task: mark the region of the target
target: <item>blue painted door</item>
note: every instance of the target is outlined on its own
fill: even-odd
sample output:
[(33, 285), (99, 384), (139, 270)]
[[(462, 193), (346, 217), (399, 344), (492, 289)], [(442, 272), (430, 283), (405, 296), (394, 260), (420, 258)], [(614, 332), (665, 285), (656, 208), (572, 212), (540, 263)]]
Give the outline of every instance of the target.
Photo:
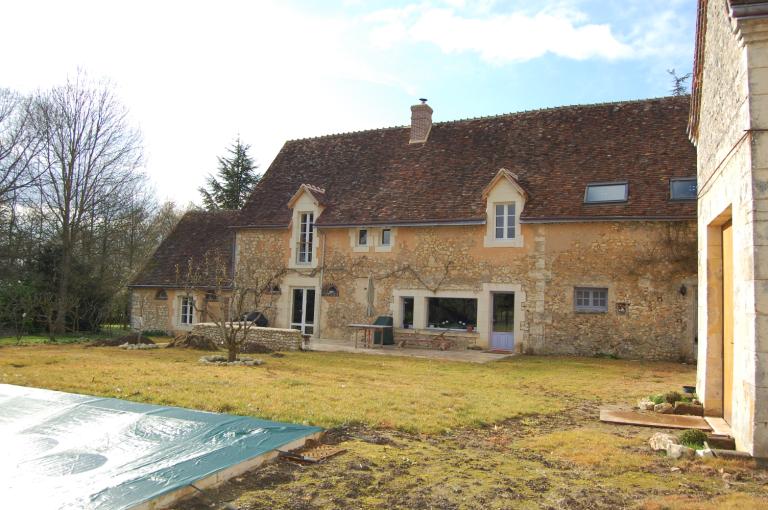
[(491, 339), (491, 349), (510, 351), (514, 350), (514, 293), (495, 293), (493, 296), (493, 309)]

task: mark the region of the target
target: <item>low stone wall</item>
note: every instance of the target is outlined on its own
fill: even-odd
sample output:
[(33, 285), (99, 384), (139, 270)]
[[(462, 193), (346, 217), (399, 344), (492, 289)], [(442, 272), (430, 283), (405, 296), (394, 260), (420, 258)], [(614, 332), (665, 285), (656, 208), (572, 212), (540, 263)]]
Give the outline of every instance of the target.
[[(246, 343), (253, 343), (274, 351), (295, 351), (300, 349), (302, 340), (302, 336), (299, 330), (291, 329), (251, 327), (247, 334)], [(207, 337), (219, 345), (223, 345), (223, 337), (220, 328), (216, 325), (212, 323), (200, 323), (193, 327), (192, 333)]]

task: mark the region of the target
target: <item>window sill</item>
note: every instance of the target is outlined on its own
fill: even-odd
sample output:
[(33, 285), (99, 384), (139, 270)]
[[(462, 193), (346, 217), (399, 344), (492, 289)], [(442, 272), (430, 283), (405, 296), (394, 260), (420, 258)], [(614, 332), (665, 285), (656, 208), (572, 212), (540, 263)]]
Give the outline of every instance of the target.
[(580, 314), (607, 314), (608, 310), (606, 309), (604, 310), (574, 310), (575, 313)]
[(490, 238), (486, 237), (484, 240), (484, 247), (493, 248), (514, 248), (523, 247), (524, 241), (523, 236), (521, 235), (511, 239), (502, 239)]

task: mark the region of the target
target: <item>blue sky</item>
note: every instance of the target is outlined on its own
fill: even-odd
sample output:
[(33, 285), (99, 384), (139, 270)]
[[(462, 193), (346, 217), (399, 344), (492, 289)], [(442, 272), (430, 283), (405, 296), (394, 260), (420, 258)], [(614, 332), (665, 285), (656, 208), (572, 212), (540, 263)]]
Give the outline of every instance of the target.
[[(428, 97), (437, 121), (564, 105), (663, 96), (670, 90), (669, 67), (686, 74), (692, 67), (696, 0), (505, 0), (298, 1), (178, 1), (18, 0), (4, 4), (5, 20), (15, 20), (0, 33), (0, 47), (11, 48), (0, 71), (0, 86), (29, 91), (59, 83), (80, 67), (94, 77), (110, 79), (145, 135), (146, 171), (161, 197), (183, 202), (198, 200), (196, 189), (216, 166), (216, 158), (238, 133), (252, 148), (252, 154), (264, 171), (286, 139), (409, 123), (409, 107), (420, 97)], [(30, 23), (37, 28), (30, 38)]]

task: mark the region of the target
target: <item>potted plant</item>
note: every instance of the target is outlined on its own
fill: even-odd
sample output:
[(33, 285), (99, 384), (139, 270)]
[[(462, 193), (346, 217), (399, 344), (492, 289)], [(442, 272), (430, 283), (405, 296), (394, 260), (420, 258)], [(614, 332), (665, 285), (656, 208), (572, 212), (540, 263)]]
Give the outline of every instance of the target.
[(466, 329), (468, 333), (470, 333), (474, 332), (475, 326), (471, 324), (467, 324), (467, 325)]

